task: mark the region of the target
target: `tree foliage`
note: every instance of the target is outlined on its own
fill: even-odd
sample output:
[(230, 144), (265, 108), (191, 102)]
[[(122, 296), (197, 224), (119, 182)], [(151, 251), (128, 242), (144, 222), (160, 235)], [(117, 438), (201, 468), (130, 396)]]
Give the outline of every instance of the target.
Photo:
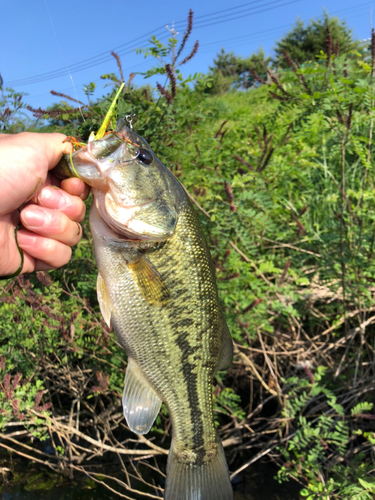
[[(178, 73), (177, 46), (173, 37), (166, 45), (154, 38), (144, 52), (160, 62), (146, 73), (168, 76), (165, 86), (136, 88), (130, 80), (120, 98), (117, 111), (120, 116), (135, 114), (134, 129), (147, 140), (157, 155), (185, 186), (198, 212), (213, 258), (224, 313), (236, 347), (233, 369), (216, 374), (213, 397), (215, 417), (233, 472), (267, 455), (279, 466), (278, 481), (299, 480), (302, 496), (312, 500), (372, 499), (375, 490), (372, 456), (375, 441), (374, 412), (374, 314), (375, 190), (373, 137), (375, 100), (375, 37), (373, 33), (371, 61), (364, 55), (352, 59), (330, 53), (318, 55), (320, 60), (300, 69), (289, 60), (289, 70), (248, 92), (235, 91), (222, 95), (206, 95), (212, 78)], [(155, 474), (142, 488), (143, 493), (160, 495), (163, 478), (156, 467), (164, 467), (170, 432), (168, 412), (164, 406), (152, 430), (153, 441), (136, 440), (124, 424), (120, 403), (127, 358), (112, 332), (102, 321), (96, 297), (96, 270), (87, 220), (83, 238), (74, 251), (74, 258), (64, 269), (0, 283), (0, 382), (2, 386), (0, 420), (3, 440), (15, 447), (14, 426), (22, 427), (17, 449), (41, 460), (42, 440), (48, 439), (56, 453), (47, 456), (49, 467), (65, 471), (82, 470), (97, 481), (105, 460), (117, 463), (124, 490), (134, 486), (134, 464), (118, 458), (123, 453), (145, 454), (137, 462), (138, 479), (148, 466)], [(55, 129), (84, 138), (100, 123), (113, 97), (114, 89), (103, 99), (94, 99), (79, 111), (65, 102), (55, 107), (53, 119), (63, 113), (63, 121), (53, 121)], [(223, 52), (214, 64), (225, 78), (239, 78), (240, 65), (233, 54)], [(106, 74), (115, 87), (124, 78)], [(244, 479), (239, 473), (236, 487), (240, 492)], [(35, 454), (26, 441), (34, 438)], [(157, 461), (149, 461), (150, 453), (157, 456)]]
[(346, 21), (339, 20), (339, 18), (331, 16), (326, 11), (319, 19), (313, 19), (306, 24), (301, 20), (297, 19), (295, 26), (280, 40), (276, 43), (274, 63), (277, 67), (284, 68), (288, 68), (288, 64), (285, 60), (284, 55), (284, 51), (288, 52), (293, 60), (301, 64), (316, 60), (316, 56), (322, 51), (325, 52), (326, 48), (327, 27), (331, 35), (336, 53), (341, 54), (345, 54), (354, 50), (360, 50), (362, 46), (361, 41), (353, 39), (353, 32), (347, 25)]
[(0, 132), (6, 131), (9, 132), (17, 132), (25, 129), (31, 124), (25, 111), (26, 105), (24, 99), (27, 95), (25, 92), (17, 92), (10, 88), (4, 87), (3, 79), (0, 73)]
[(257, 51), (246, 58), (236, 55), (232, 52), (225, 52), (224, 48), (217, 55), (213, 62), (213, 66), (211, 66), (209, 75), (212, 79), (212, 86), (207, 91), (208, 93), (221, 95), (229, 90), (230, 88), (246, 90), (258, 84), (249, 69), (254, 68), (258, 74), (265, 74), (272, 58), (265, 56), (264, 50), (261, 48)]

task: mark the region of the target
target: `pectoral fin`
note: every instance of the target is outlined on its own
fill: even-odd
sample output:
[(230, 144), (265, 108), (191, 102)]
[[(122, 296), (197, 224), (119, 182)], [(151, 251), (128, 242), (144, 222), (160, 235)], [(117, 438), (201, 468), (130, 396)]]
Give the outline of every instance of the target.
[(228, 368), (231, 366), (233, 358), (233, 342), (227, 324), (223, 318), (222, 340), (222, 344), (220, 356), (217, 368), (217, 370), (223, 370)]
[(102, 315), (107, 325), (110, 327), (110, 322), (112, 307), (111, 303), (105, 282), (101, 275), (100, 271), (97, 278), (97, 295), (100, 308)]
[(125, 379), (123, 398), (123, 407), (125, 418), (130, 429), (137, 434), (146, 434), (150, 429), (154, 421), (158, 414), (162, 402), (150, 385), (145, 379), (134, 361), (129, 358)]
[(169, 297), (169, 291), (161, 276), (154, 265), (142, 254), (137, 254), (134, 260), (128, 264), (129, 269), (133, 275), (138, 286), (145, 300), (152, 304), (161, 305), (165, 303)]

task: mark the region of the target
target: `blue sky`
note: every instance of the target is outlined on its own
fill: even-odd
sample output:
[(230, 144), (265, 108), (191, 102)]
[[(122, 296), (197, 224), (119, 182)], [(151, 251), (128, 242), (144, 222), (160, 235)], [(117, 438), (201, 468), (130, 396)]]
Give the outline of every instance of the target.
[[(34, 107), (46, 107), (60, 99), (49, 95), (51, 90), (67, 93), (86, 102), (82, 86), (91, 82), (97, 83), (96, 97), (102, 96), (103, 82), (99, 77), (104, 73), (117, 71), (116, 61), (110, 56), (111, 50), (116, 50), (121, 56), (125, 77), (131, 72), (142, 72), (151, 67), (153, 61), (135, 53), (134, 47), (147, 47), (147, 39), (153, 34), (163, 37), (167, 34), (165, 27), (175, 21), (175, 28), (183, 35), (189, 8), (194, 11), (195, 21), (192, 35), (186, 49), (187, 55), (197, 39), (201, 45), (195, 58), (184, 67), (184, 73), (206, 72), (217, 52), (223, 47), (243, 56), (248, 56), (262, 45), (267, 55), (272, 55), (275, 42), (292, 27), (298, 16), (304, 21), (321, 16), (324, 8), (331, 14), (345, 20), (352, 29), (356, 38), (364, 39), (370, 37), (373, 2), (346, 0), (327, 0), (323, 2), (307, 0), (200, 0), (138, 0), (134, 1), (114, 0), (107, 2), (90, 0), (0, 0), (0, 70), (5, 84), (30, 95), (24, 99)], [(135, 82), (139, 84), (143, 82), (143, 76), (137, 75)]]

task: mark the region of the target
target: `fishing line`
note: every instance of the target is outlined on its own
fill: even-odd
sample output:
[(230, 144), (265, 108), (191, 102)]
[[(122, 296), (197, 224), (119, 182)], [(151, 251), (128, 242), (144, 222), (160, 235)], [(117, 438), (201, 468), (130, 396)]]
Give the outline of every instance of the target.
[(373, 6), (371, 6), (370, 17), (370, 25), (372, 31), (373, 28), (373, 24), (372, 20), (373, 14)]
[[(63, 76), (65, 68), (58, 68), (58, 69), (29, 77), (8, 82), (8, 85), (17, 86), (36, 83), (42, 81), (46, 81), (49, 79)], [(106, 51), (97, 55), (70, 65), (71, 74), (72, 73), (98, 65), (113, 59), (111, 55), (108, 54), (109, 49)], [(113, 50), (120, 54), (118, 50), (120, 47), (130, 46), (130, 48), (121, 50), (121, 54), (126, 54), (130, 53), (135, 49), (139, 47), (137, 40), (145, 43), (149, 40), (149, 35), (158, 35), (160, 28), (131, 41), (113, 48)], [(167, 35), (163, 37), (163, 39), (167, 38)], [(163, 25), (163, 32), (165, 28)], [(127, 52), (123, 51), (127, 50)]]
[[(38, 103), (48, 100), (50, 101), (51, 95), (50, 93), (44, 93), (42, 94), (28, 96), (28, 102), (32, 101), (34, 99), (38, 98)], [(149, 65), (149, 64), (148, 60), (137, 65), (130, 66), (128, 67), (123, 69), (124, 72), (129, 70), (133, 70), (134, 68), (145, 67)], [(68, 88), (69, 87), (60, 89), (60, 92), (64, 92), (70, 90), (70, 87)], [(104, 81), (101, 79), (96, 79), (98, 80), (93, 80), (93, 83), (98, 83)], [(83, 81), (80, 85), (79, 83), (78, 86), (83, 86), (88, 83)], [(48, 99), (39, 99), (39, 97), (45, 97), (48, 96)]]
[[(47, 4), (46, 0), (43, 0), (48, 13), (52, 28), (59, 51), (62, 59), (67, 70), (72, 83), (76, 98), (77, 101), (79, 101), (77, 92), (72, 75), (71, 74), (68, 66), (63, 55), (57, 36), (54, 26), (52, 18)], [(86, 121), (83, 115), (80, 104), (78, 103), (79, 110), (82, 118), (85, 123)]]

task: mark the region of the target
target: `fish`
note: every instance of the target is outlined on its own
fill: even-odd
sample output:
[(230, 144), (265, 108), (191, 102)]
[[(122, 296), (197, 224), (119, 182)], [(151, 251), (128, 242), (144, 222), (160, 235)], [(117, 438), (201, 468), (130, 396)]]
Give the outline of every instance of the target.
[(182, 185), (155, 155), (146, 141), (127, 126), (124, 120), (119, 120), (115, 130), (62, 159), (57, 169), (62, 176), (77, 176), (92, 187), (93, 201), (90, 211), (90, 225), (98, 270), (97, 287), (98, 300), (104, 320), (113, 327), (119, 342), (128, 355), (123, 394), (123, 409), (128, 426), (134, 433), (145, 434), (150, 430), (163, 402), (168, 408), (172, 424), (172, 439), (167, 465), (165, 500), (232, 500), (233, 496), (226, 459), (214, 423), (212, 382), (216, 371), (229, 368), (233, 355), (233, 343), (220, 306), (213, 262), (196, 213)]

